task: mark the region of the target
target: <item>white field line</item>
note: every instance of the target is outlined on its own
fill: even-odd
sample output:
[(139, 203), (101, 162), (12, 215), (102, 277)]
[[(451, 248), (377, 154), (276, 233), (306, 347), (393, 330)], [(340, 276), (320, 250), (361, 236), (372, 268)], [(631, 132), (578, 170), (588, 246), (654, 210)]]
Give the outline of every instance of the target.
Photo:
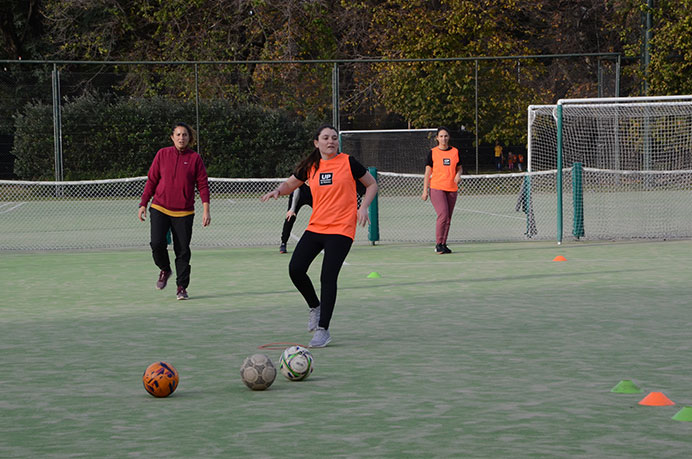
[[(8, 203), (4, 203), (0, 204), (0, 214), (3, 213), (7, 213), (25, 204), (24, 202), (15, 203), (13, 202), (6, 202)], [(10, 207), (12, 204), (16, 204), (14, 206)]]

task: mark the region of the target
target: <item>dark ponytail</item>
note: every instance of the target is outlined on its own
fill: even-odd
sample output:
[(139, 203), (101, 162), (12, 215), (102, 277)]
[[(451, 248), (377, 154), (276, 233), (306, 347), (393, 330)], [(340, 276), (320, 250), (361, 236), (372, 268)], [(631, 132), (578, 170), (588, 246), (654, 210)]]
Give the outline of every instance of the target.
[[(306, 177), (310, 170), (314, 167), (315, 170), (319, 168), (321, 157), (320, 152), (318, 148), (314, 148), (314, 150), (305, 158), (300, 162), (296, 168), (296, 173), (293, 175), (300, 176), (304, 176)], [(332, 130), (337, 131), (332, 125), (324, 124), (319, 127), (314, 136), (312, 140), (318, 140), (320, 135), (323, 130), (328, 129)]]

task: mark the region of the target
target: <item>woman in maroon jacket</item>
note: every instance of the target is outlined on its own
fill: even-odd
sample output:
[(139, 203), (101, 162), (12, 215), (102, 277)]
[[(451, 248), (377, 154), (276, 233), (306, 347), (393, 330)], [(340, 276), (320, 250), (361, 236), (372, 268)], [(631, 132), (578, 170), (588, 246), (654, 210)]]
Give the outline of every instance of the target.
[(151, 220), (151, 246), (154, 261), (161, 271), (155, 287), (163, 289), (172, 273), (167, 247), (166, 237), (169, 229), (172, 233), (175, 255), (177, 294), (178, 301), (188, 299), (187, 289), (190, 278), (190, 245), (194, 216), (195, 185), (199, 192), (203, 205), (202, 225), (206, 227), (210, 222), (208, 178), (204, 164), (199, 154), (187, 147), (194, 143), (194, 132), (186, 123), (177, 123), (173, 129), (171, 137), (174, 145), (158, 151), (148, 172), (148, 179), (140, 203), (138, 215), (140, 220), (144, 221), (146, 217), (146, 206), (153, 196), (150, 212)]

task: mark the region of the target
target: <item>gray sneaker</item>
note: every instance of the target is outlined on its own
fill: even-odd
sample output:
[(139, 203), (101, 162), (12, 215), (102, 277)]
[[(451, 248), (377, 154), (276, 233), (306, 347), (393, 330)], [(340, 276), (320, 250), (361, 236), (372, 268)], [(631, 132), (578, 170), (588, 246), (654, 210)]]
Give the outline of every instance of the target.
[(178, 286), (177, 291), (177, 300), (187, 300), (188, 298), (188, 294), (185, 288), (181, 286)]
[(328, 330), (321, 327), (318, 327), (315, 332), (314, 335), (309, 344), (309, 348), (317, 348), (326, 347), (329, 342), (331, 342), (331, 338)]
[(313, 332), (318, 329), (319, 323), (321, 310), (321, 306), (317, 306), (319, 307), (309, 309), (308, 331)]

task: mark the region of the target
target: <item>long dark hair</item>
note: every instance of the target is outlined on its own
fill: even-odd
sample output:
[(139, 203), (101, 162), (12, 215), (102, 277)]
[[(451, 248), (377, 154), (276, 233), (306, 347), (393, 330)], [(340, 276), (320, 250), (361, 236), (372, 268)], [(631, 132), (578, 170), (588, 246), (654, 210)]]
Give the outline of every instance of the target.
[[(314, 165), (315, 170), (319, 168), (320, 161), (321, 159), (321, 155), (318, 148), (315, 147), (313, 151), (305, 158), (300, 162), (296, 168), (296, 176), (301, 175), (306, 176)], [(317, 130), (312, 140), (318, 140), (320, 135), (323, 130), (328, 129), (335, 130), (333, 131), (337, 132), (336, 128), (329, 124), (322, 124)]]

